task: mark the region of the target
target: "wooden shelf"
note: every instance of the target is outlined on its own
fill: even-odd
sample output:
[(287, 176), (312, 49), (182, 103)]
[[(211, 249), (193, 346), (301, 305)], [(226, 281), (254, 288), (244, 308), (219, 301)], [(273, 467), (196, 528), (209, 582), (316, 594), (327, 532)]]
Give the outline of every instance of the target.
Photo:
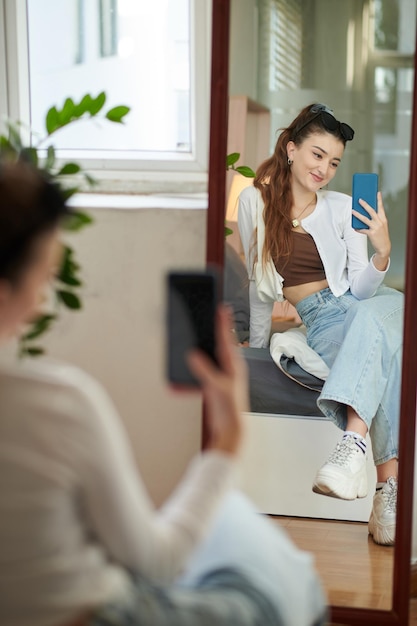
[[(269, 156), (270, 128), (270, 112), (268, 108), (258, 103), (245, 95), (234, 95), (229, 97), (228, 128), (227, 154), (237, 152), (241, 155), (236, 165), (244, 165), (256, 170), (260, 163)], [(228, 237), (228, 242), (241, 254), (242, 248), (236, 222), (227, 222), (228, 226), (233, 230), (233, 234)], [(228, 170), (226, 178), (226, 192), (225, 207), (230, 192), (234, 171)]]
[(255, 170), (262, 161), (269, 156), (270, 128), (270, 113), (269, 109), (244, 95), (236, 95), (229, 98), (228, 128), (228, 137), (227, 148), (228, 154), (235, 152), (239, 152), (241, 156), (238, 164), (248, 166)]

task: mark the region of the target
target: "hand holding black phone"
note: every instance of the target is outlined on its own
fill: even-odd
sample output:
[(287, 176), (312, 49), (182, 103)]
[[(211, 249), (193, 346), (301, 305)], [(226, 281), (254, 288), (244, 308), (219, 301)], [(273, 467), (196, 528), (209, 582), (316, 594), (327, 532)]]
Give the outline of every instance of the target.
[(198, 388), (199, 384), (189, 368), (187, 361), (187, 353), (195, 348), (202, 350), (216, 363), (215, 324), (216, 312), (220, 297), (219, 279), (214, 269), (206, 271), (184, 271), (170, 272), (167, 277), (167, 321), (168, 339), (167, 372), (168, 379), (174, 386), (182, 388)]
[[(359, 199), (365, 200), (376, 212), (377, 210), (378, 175), (375, 173), (356, 173), (353, 175), (352, 188), (352, 208), (368, 218), (370, 217), (369, 213), (359, 204)], [(367, 229), (370, 227), (352, 214), (352, 228), (361, 230), (362, 229)]]

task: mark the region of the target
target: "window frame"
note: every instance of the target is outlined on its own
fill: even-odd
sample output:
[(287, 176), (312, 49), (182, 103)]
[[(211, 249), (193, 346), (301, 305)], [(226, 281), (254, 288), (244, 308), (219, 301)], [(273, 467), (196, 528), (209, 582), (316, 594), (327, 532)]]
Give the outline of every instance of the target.
[[(98, 180), (98, 191), (122, 193), (177, 192), (185, 190), (196, 192), (206, 191), (208, 174), (210, 82), (211, 3), (205, 0), (190, 0), (191, 12), (190, 18), (191, 30), (190, 40), (192, 105), (191, 130), (193, 149), (191, 153), (165, 153), (165, 159), (157, 153), (142, 152), (143, 158), (138, 151), (136, 157), (115, 157), (108, 151), (101, 151), (101, 155), (83, 150), (70, 152), (72, 158), (82, 165)], [(29, 127), (30, 123), (30, 98), (28, 48), (27, 7), (26, 0), (0, 0), (0, 117), (21, 121)], [(68, 158), (69, 151), (56, 151), (64, 158)], [(0, 123), (3, 127), (3, 118)]]

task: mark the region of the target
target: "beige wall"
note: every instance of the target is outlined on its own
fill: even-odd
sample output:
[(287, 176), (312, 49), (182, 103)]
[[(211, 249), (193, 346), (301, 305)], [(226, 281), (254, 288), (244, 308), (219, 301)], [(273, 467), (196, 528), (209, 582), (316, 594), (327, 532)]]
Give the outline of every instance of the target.
[(176, 394), (168, 389), (164, 377), (164, 273), (169, 267), (202, 266), (205, 261), (205, 229), (206, 211), (201, 209), (153, 209), (132, 210), (106, 209), (93, 211), (94, 225), (73, 236), (71, 243), (76, 248), (85, 279), (84, 311), (65, 315), (45, 342), (50, 356), (62, 358), (83, 367), (105, 385), (114, 401), (129, 432), (141, 472), (154, 500), (158, 503), (164, 499), (177, 481), (188, 460), (200, 446), (201, 408), (199, 397), (194, 394)]

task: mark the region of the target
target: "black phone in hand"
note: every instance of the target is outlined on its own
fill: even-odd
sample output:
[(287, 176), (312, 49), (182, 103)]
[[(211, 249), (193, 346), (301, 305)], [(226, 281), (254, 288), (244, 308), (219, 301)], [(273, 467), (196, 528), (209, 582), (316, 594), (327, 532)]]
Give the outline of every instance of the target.
[(167, 330), (168, 337), (167, 360), (167, 376), (169, 381), (173, 386), (183, 388), (195, 388), (200, 385), (188, 367), (187, 356), (190, 350), (197, 348), (205, 352), (213, 361), (217, 362), (216, 356), (215, 325), (216, 312), (220, 298), (219, 279), (217, 273), (213, 269), (203, 271), (171, 271), (167, 276)]

